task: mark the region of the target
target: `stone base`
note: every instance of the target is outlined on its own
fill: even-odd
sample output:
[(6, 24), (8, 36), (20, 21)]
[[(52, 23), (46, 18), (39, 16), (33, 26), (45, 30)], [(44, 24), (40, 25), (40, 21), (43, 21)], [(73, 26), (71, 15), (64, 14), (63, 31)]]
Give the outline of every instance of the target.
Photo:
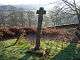
[(39, 56), (37, 57), (41, 57), (45, 54), (40, 50), (35, 50), (37, 51), (30, 49), (32, 50), (29, 50), (25, 53), (28, 53), (32, 55)]

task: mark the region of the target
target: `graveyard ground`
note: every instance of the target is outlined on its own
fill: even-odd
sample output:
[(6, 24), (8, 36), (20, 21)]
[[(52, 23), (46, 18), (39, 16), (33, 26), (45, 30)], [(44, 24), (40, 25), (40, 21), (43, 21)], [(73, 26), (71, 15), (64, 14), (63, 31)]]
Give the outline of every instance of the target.
[[(15, 43), (16, 39), (11, 39), (4, 41), (0, 41), (0, 60), (77, 60), (75, 59), (80, 60), (80, 44), (76, 44), (67, 42), (63, 42), (61, 39), (61, 41), (57, 40), (47, 40), (41, 39), (41, 48), (40, 52), (44, 53), (42, 54), (44, 55), (37, 53), (39, 54), (35, 53), (34, 54), (32, 53), (26, 52), (28, 51), (32, 48), (34, 47), (34, 41), (30, 40), (32, 41), (28, 40), (23, 39), (25, 38), (20, 38), (19, 41), (13, 46), (9, 46)], [(10, 47), (7, 47), (8, 46)]]

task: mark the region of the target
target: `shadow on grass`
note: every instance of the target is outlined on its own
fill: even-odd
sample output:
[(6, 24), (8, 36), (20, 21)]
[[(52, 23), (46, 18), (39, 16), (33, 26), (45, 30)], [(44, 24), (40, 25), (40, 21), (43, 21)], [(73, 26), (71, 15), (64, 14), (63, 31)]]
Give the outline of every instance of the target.
[(40, 60), (40, 59), (43, 55), (43, 53), (32, 51), (27, 51), (23, 57), (18, 60)]
[[(65, 50), (62, 50), (52, 58), (49, 60), (80, 60), (80, 57), (77, 57), (78, 53), (78, 50), (76, 46), (77, 46), (77, 41), (75, 44), (74, 41), (71, 41), (69, 45), (65, 48), (63, 49)], [(75, 40), (76, 40), (76, 39), (75, 38)]]
[(65, 49), (61, 51), (50, 60), (72, 60), (74, 58), (75, 54), (76, 44), (72, 43), (70, 43)]
[(27, 54), (18, 60), (28, 60), (32, 55), (29, 53), (25, 53)]

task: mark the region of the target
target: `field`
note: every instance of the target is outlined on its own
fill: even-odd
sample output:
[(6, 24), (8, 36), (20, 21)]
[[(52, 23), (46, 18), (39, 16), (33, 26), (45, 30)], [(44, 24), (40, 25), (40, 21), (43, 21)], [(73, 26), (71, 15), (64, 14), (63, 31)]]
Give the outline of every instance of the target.
[(4, 0), (0, 1), (0, 60), (80, 60), (80, 5), (79, 3), (80, 1), (74, 0), (53, 0), (34, 0), (30, 1), (26, 0), (21, 1), (21, 0)]
[(0, 41), (0, 60), (80, 60), (80, 44), (71, 43), (67, 42), (63, 42), (63, 40), (58, 41), (60, 40), (49, 40), (41, 39), (41, 47), (39, 48), (41, 48), (40, 52), (44, 53), (43, 54), (39, 53), (41, 54), (37, 53), (32, 53), (28, 52), (30, 49), (34, 47), (35, 41), (30, 40), (32, 41), (26, 39), (26, 41), (24, 38), (20, 38), (19, 40), (15, 45), (11, 46), (11, 45), (15, 43), (16, 39), (9, 39), (4, 41)]

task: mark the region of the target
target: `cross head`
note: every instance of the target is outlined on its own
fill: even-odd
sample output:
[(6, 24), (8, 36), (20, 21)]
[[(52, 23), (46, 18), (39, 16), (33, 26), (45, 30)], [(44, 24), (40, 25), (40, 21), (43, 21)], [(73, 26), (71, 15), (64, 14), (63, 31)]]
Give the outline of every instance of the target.
[(46, 12), (43, 7), (40, 7), (39, 10), (37, 10), (36, 14), (40, 14), (41, 15), (46, 14)]

